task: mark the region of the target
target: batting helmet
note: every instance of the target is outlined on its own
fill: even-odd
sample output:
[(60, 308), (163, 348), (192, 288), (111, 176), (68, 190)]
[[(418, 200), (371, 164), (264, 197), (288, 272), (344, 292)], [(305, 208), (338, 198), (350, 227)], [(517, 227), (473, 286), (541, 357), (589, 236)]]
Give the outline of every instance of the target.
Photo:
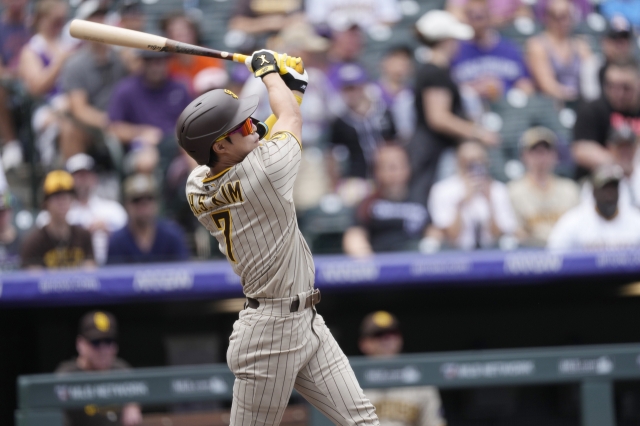
[(216, 89), (208, 92), (200, 96), (190, 103), (183, 111), (177, 121), (176, 130), (179, 145), (200, 165), (206, 165), (210, 164), (211, 148), (214, 142), (242, 123), (251, 116), (258, 106), (259, 96), (255, 95), (240, 99), (232, 92), (226, 89)]

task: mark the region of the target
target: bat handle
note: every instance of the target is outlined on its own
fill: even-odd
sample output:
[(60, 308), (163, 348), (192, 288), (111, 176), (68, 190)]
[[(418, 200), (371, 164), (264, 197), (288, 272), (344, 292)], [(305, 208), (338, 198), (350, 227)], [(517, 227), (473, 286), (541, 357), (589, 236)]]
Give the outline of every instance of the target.
[[(304, 65), (301, 59), (296, 57), (287, 57), (286, 65), (293, 68), (298, 72), (302, 74), (304, 71)], [(244, 64), (246, 60), (249, 56), (237, 53), (234, 53), (232, 58), (234, 62), (242, 63)]]

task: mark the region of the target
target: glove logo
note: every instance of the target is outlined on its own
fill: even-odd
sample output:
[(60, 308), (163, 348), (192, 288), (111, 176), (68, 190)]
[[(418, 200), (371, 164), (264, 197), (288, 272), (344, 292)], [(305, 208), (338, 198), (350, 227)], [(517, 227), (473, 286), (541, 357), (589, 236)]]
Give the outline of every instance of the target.
[(227, 89), (224, 89), (224, 93), (225, 93), (237, 100), (238, 98), (238, 96), (234, 93), (231, 91)]
[(258, 56), (258, 60), (259, 59), (262, 61), (260, 65), (261, 66), (265, 64), (271, 63), (266, 59), (266, 55), (263, 54), (263, 55)]

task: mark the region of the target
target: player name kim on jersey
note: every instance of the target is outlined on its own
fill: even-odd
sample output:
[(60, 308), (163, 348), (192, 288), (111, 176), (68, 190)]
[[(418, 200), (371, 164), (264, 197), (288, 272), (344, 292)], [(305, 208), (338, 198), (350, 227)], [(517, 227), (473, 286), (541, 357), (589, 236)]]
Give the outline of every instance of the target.
[(222, 185), (213, 195), (203, 194), (198, 194), (188, 193), (188, 201), (191, 209), (196, 216), (198, 216), (208, 211), (214, 210), (228, 204), (243, 203), (244, 199), (241, 185), (239, 179)]

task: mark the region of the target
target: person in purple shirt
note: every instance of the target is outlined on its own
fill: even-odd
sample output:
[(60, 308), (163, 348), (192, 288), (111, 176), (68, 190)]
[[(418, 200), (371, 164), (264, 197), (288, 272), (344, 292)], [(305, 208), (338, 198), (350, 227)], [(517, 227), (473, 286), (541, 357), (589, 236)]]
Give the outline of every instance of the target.
[(110, 122), (110, 129), (132, 154), (138, 154), (131, 167), (137, 172), (152, 172), (157, 165), (150, 158), (158, 158), (158, 152), (166, 165), (176, 153), (176, 145), (173, 140), (176, 121), (182, 111), (190, 102), (191, 98), (186, 87), (169, 76), (168, 63), (169, 56), (164, 52), (139, 51), (143, 63), (141, 73), (124, 79), (117, 84), (111, 96), (108, 108), (108, 115)]
[(513, 88), (519, 88), (529, 95), (535, 91), (524, 61), (522, 53), (514, 43), (505, 39), (492, 27), (490, 12), (486, 0), (469, 0), (465, 10), (469, 25), (474, 29), (474, 39), (461, 43), (457, 56), (452, 60), (452, 77), (460, 84), (467, 85), (474, 89), (482, 99), (493, 101), (501, 99), (507, 91)]
[(129, 223), (120, 230), (113, 233), (110, 237), (107, 264), (164, 262), (188, 260), (189, 256), (183, 232), (174, 222), (158, 219), (157, 184), (151, 175), (137, 174), (126, 179), (124, 185), (125, 207), (129, 217)]

